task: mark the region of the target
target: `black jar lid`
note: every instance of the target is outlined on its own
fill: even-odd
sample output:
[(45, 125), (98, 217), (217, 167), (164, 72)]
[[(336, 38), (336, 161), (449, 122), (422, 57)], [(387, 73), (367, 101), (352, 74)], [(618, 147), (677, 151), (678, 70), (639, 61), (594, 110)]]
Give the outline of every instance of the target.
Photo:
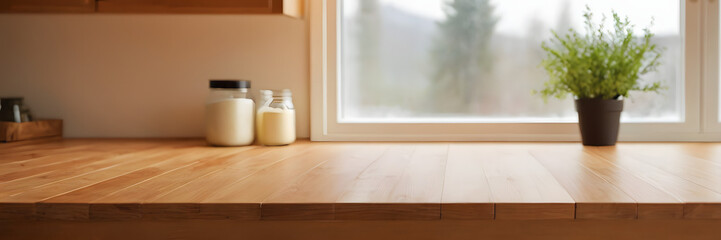
[(246, 80), (210, 80), (210, 88), (218, 88), (233, 89), (246, 88), (250, 88), (250, 81)]

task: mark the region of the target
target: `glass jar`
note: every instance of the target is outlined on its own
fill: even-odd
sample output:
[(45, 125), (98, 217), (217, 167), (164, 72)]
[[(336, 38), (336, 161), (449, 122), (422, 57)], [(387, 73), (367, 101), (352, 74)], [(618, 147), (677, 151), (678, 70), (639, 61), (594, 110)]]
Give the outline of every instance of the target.
[(206, 132), (206, 139), (209, 144), (219, 146), (240, 146), (252, 144), (254, 139), (254, 119), (255, 105), (249, 93), (250, 85), (250, 81), (242, 80), (210, 80), (210, 92), (206, 104), (205, 116)]
[(260, 144), (270, 146), (287, 145), (292, 143), (296, 140), (295, 129), (295, 113), (290, 90), (286, 89), (282, 90), (261, 90), (261, 105), (258, 109), (256, 116), (257, 137)]

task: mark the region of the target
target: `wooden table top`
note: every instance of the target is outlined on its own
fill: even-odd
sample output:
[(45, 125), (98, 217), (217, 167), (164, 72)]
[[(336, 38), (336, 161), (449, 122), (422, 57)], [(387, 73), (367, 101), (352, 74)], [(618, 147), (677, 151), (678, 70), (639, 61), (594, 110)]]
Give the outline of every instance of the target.
[(585, 147), (578, 143), (328, 143), (301, 141), (285, 147), (254, 146), (226, 148), (208, 147), (202, 140), (54, 139), (0, 144), (0, 219), (21, 220), (51, 219), (62, 220), (204, 219), (271, 220), (334, 220), (547, 219), (721, 219), (721, 143), (622, 143), (615, 147)]

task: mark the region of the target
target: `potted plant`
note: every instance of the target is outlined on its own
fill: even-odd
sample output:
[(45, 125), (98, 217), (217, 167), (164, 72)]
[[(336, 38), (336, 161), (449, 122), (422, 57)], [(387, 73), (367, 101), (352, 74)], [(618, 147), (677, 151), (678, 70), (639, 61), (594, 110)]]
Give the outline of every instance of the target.
[(576, 109), (578, 113), (579, 125), (584, 145), (601, 146), (615, 145), (618, 134), (620, 116), (624, 101), (631, 91), (658, 92), (662, 87), (659, 81), (643, 84), (639, 82), (640, 76), (655, 71), (660, 64), (662, 50), (650, 41), (654, 35), (647, 26), (642, 37), (636, 36), (628, 18), (621, 19), (616, 12), (612, 11), (614, 27), (608, 31), (604, 26), (605, 16), (599, 24), (594, 23), (591, 11), (588, 7), (584, 15), (586, 34), (580, 34), (572, 28), (562, 36), (555, 32), (549, 42), (543, 42), (542, 47), (547, 55), (542, 64), (550, 77), (539, 93), (546, 99), (550, 97), (564, 98), (569, 95), (574, 96)]

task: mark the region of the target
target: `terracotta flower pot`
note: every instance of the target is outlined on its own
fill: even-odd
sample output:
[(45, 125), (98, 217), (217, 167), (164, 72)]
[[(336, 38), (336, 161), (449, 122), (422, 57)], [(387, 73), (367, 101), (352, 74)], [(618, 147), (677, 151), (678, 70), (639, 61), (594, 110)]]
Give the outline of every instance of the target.
[(575, 99), (576, 109), (578, 113), (579, 125), (582, 137), (583, 144), (589, 146), (612, 146), (616, 144), (619, 130), (620, 115), (623, 109), (623, 100), (618, 100), (612, 99), (608, 100), (602, 99)]

